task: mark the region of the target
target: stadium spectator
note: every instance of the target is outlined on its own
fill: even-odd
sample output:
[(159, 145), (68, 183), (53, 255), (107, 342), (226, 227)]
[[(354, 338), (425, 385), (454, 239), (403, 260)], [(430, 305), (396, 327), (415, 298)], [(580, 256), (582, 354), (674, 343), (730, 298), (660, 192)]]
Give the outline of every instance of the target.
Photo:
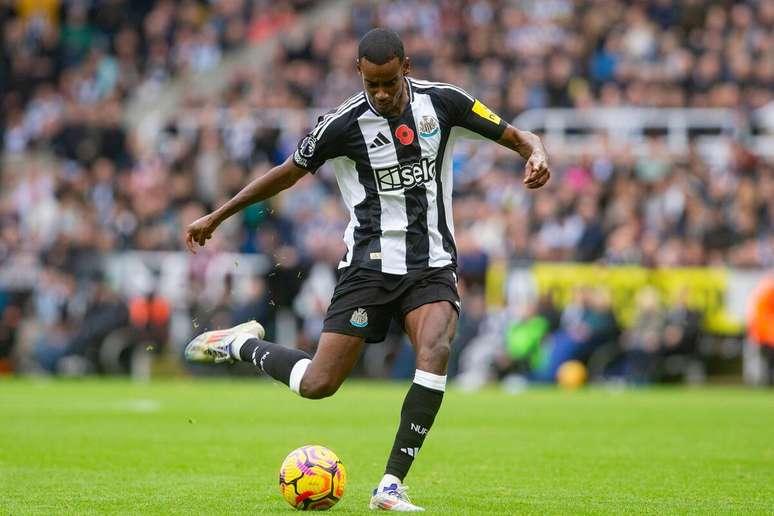
[(100, 367), (99, 353), (104, 339), (112, 332), (126, 327), (129, 322), (129, 312), (125, 301), (104, 280), (100, 279), (95, 282), (92, 293), (82, 318), (78, 323), (77, 329), (68, 344), (66, 357), (77, 357), (86, 361), (90, 370), (96, 369)]
[(636, 298), (636, 305), (637, 309), (633, 326), (624, 334), (625, 366), (624, 373), (627, 381), (636, 384), (648, 383), (656, 379), (659, 352), (661, 348), (661, 341), (666, 325), (665, 316), (658, 293), (653, 287), (646, 287), (638, 292)]
[(580, 288), (575, 290), (572, 301), (566, 305), (561, 314), (558, 326), (549, 336), (548, 348), (539, 366), (531, 371), (531, 379), (540, 382), (555, 382), (557, 372), (563, 363), (574, 360), (586, 363), (597, 349), (616, 341), (620, 330), (616, 318), (611, 309), (611, 300), (609, 292), (601, 288), (595, 289)]
[(129, 318), (137, 345), (142, 346), (149, 351), (160, 353), (164, 351), (168, 340), (171, 315), (171, 307), (168, 300), (162, 296), (157, 291), (153, 290), (145, 296), (138, 296), (128, 302)]
[(526, 314), (520, 320), (510, 324), (507, 330), (503, 352), (496, 356), (494, 365), (497, 370), (498, 377), (502, 378), (509, 374), (518, 374), (525, 376), (545, 368), (550, 350), (546, 342), (548, 337), (559, 328), (560, 315), (549, 296), (543, 296), (535, 303), (527, 308)]
[(757, 287), (750, 302), (750, 312), (748, 330), (748, 337), (755, 345), (759, 346), (764, 374), (764, 382), (769, 385), (774, 385), (774, 274), (768, 274)]
[(20, 301), (14, 297), (11, 293), (0, 290), (0, 376), (14, 371), (14, 365), (11, 356), (17, 336), (19, 325), (23, 317), (23, 312)]
[(662, 355), (667, 357), (677, 355), (691, 355), (696, 353), (702, 322), (700, 313), (690, 308), (687, 301), (688, 290), (682, 288), (675, 303), (666, 311), (666, 323), (662, 340)]

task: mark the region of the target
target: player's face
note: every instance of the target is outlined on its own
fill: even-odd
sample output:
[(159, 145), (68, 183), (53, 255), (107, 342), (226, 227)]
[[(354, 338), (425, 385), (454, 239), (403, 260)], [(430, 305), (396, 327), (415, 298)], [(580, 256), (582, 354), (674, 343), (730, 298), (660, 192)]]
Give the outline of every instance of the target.
[(359, 61), (357, 66), (364, 83), (364, 90), (379, 113), (385, 116), (397, 116), (402, 112), (404, 99), (405, 82), (403, 78), (409, 72), (409, 61), (407, 57), (401, 62), (397, 57), (382, 65), (375, 64), (362, 57)]

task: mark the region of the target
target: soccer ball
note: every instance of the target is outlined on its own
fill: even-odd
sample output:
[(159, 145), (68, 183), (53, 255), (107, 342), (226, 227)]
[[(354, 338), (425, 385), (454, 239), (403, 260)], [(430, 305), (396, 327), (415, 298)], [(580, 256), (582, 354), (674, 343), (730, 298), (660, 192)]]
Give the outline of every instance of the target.
[(289, 504), (298, 510), (326, 510), (336, 504), (343, 496), (347, 478), (346, 471), (336, 454), (329, 449), (319, 445), (307, 445), (292, 451), (283, 461), (279, 474), (279, 485), (282, 496)]
[(568, 390), (574, 390), (583, 386), (587, 379), (587, 372), (586, 368), (582, 362), (575, 360), (564, 362), (558, 369), (556, 377), (558, 385), (561, 387)]

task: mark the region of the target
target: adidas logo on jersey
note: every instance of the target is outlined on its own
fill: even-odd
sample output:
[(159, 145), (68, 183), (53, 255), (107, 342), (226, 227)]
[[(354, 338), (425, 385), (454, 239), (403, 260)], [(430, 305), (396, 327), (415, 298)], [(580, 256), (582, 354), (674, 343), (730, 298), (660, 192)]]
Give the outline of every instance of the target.
[(376, 148), (381, 147), (390, 143), (390, 140), (384, 135), (379, 131), (376, 136), (372, 142), (368, 147), (372, 149)]

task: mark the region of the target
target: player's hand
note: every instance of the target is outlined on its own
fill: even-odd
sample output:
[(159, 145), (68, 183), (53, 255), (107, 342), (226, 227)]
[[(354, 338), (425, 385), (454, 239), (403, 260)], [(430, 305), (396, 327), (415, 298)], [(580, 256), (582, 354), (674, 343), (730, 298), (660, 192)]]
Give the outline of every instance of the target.
[(194, 254), (196, 253), (196, 243), (200, 246), (204, 246), (207, 240), (211, 238), (212, 234), (218, 225), (211, 213), (198, 219), (189, 225), (186, 229), (186, 245), (190, 251)]
[(542, 152), (533, 152), (526, 163), (525, 170), (524, 184), (527, 188), (534, 189), (539, 188), (546, 184), (550, 177), (550, 171), (545, 154)]

